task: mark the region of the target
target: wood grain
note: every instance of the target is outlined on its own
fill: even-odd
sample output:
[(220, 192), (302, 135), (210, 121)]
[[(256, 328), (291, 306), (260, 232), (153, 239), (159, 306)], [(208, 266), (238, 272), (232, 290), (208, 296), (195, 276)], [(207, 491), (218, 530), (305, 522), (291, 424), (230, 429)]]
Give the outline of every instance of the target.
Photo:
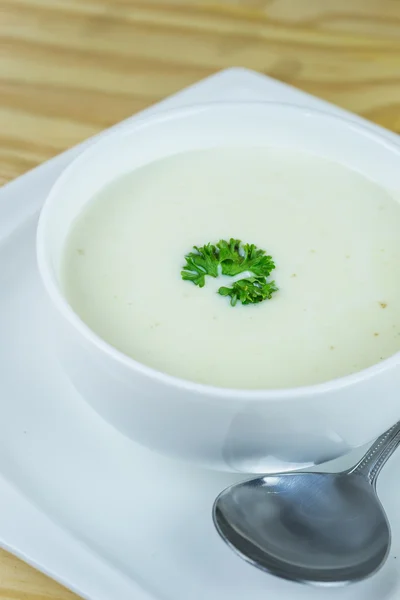
[[(394, 131), (400, 132), (400, 0), (42, 0), (0, 0), (0, 185), (87, 137), (174, 92), (220, 69), (234, 65), (249, 67), (273, 76), (360, 114)], [(0, 552), (0, 600), (71, 600), (75, 596), (4, 552)]]

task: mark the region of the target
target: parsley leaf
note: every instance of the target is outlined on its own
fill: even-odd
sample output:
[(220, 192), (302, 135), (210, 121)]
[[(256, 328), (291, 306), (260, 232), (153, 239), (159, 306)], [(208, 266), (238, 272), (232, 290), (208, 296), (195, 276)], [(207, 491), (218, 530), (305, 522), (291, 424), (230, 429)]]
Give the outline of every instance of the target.
[(273, 293), (277, 291), (278, 289), (274, 281), (270, 282), (267, 282), (266, 278), (261, 276), (255, 276), (238, 280), (230, 287), (223, 287), (219, 288), (218, 293), (222, 296), (231, 296), (231, 305), (235, 306), (238, 300), (244, 305), (258, 303), (271, 298)]
[(186, 262), (181, 273), (182, 279), (191, 281), (200, 287), (204, 287), (205, 283), (205, 276), (209, 275), (213, 277), (218, 277), (218, 271), (219, 259), (216, 246), (209, 243), (201, 247), (194, 246), (195, 252), (191, 252), (185, 256)]
[(219, 250), (219, 257), (222, 269), (222, 274), (226, 275), (233, 276), (246, 271), (250, 271), (258, 276), (268, 277), (271, 272), (275, 267), (274, 263), (271, 256), (266, 256), (264, 250), (258, 248), (253, 244), (246, 244), (242, 246), (240, 240), (231, 238), (229, 242), (222, 240), (216, 245)]

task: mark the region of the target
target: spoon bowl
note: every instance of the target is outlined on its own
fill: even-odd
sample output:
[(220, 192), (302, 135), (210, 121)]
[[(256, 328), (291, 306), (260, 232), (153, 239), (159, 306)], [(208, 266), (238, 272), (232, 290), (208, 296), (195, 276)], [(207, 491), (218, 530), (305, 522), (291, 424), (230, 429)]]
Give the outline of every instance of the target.
[(372, 486), (363, 478), (358, 475), (319, 473), (305, 473), (291, 474), (285, 473), (265, 477), (233, 486), (221, 494), (215, 506), (214, 519), (220, 533), (246, 560), (264, 570), (292, 580), (325, 584), (342, 583), (359, 580), (376, 571), (385, 559), (390, 547), (389, 525), (384, 512)]
[(214, 504), (213, 515), (215, 525), (222, 538), (243, 558), (258, 568), (283, 578), (305, 583), (332, 585), (345, 584), (361, 580), (375, 573), (383, 564), (388, 556), (391, 540), (390, 526), (376, 492), (376, 480), (382, 466), (400, 443), (400, 422), (381, 436), (358, 463), (351, 469), (337, 473), (301, 472), (267, 475), (230, 486), (219, 495)]

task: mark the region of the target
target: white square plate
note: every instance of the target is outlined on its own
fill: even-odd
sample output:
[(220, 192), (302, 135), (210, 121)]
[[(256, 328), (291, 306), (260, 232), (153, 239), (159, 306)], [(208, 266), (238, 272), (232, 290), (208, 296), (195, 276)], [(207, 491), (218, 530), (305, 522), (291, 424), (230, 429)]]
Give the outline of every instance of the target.
[[(74, 391), (51, 354), (48, 343), (47, 300), (42, 290), (36, 269), (34, 245), (38, 212), (50, 187), (64, 166), (90, 141), (50, 161), (0, 190), (0, 544), (89, 600), (264, 600), (268, 597), (283, 600), (331, 600), (386, 600), (400, 597), (400, 517), (396, 507), (400, 499), (400, 487), (395, 478), (400, 456), (393, 458), (381, 476), (379, 491), (392, 524), (393, 534), (392, 552), (384, 568), (374, 578), (351, 587), (338, 589), (311, 588), (273, 578), (253, 568), (235, 556), (218, 537), (211, 520), (211, 507), (216, 494), (239, 476), (207, 472), (192, 468), (155, 455), (128, 441), (99, 418)], [(220, 73), (166, 100), (150, 110), (205, 101), (226, 100), (276, 100), (310, 106), (360, 119), (324, 102), (264, 76), (242, 69), (231, 69)], [(397, 137), (371, 124), (390, 138)], [(124, 127), (131, 119), (116, 126)]]

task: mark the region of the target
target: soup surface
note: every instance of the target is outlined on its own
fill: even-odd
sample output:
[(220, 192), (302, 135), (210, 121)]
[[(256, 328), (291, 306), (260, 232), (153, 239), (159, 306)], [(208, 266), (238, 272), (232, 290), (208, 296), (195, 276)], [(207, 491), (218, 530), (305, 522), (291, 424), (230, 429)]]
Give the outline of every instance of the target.
[[(137, 170), (111, 183), (96, 196), (73, 224), (65, 245), (61, 272), (62, 286), (70, 305), (91, 329), (120, 351), (157, 370), (197, 382), (233, 388), (280, 388), (319, 383), (366, 368), (400, 350), (400, 287), (398, 277), (400, 261), (400, 195), (385, 190), (363, 176), (340, 165), (310, 155), (268, 148), (217, 148), (172, 156)], [(271, 275), (279, 289), (270, 299), (255, 305), (230, 305), (229, 299), (217, 294), (218, 287), (231, 284), (231, 277), (207, 278), (203, 289), (180, 277), (185, 255), (196, 246), (233, 237), (256, 245), (271, 254), (277, 266)]]

